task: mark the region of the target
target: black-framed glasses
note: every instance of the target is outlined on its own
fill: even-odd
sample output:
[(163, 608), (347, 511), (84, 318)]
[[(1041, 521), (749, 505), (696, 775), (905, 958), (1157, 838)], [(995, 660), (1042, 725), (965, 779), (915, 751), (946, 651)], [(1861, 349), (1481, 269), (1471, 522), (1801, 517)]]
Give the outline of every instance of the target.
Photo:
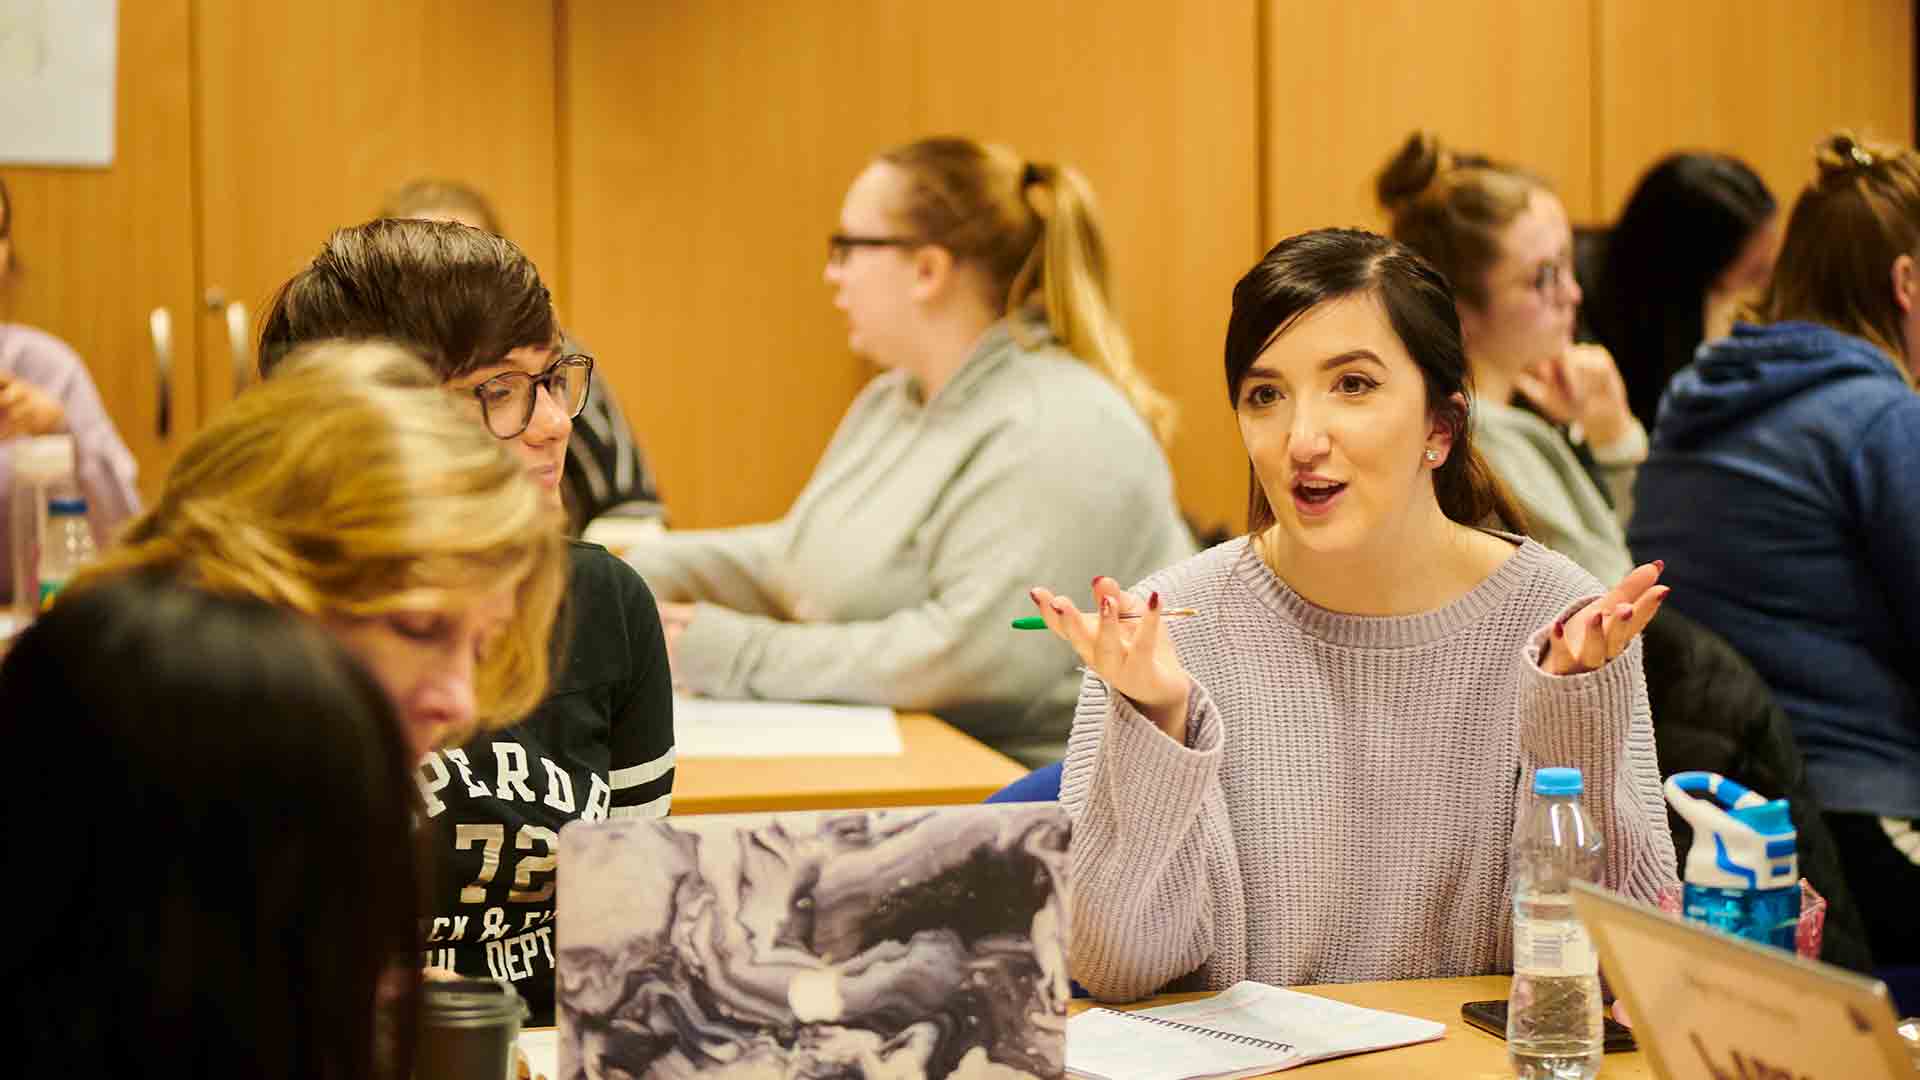
[(499, 439), (512, 439), (522, 434), (531, 423), (538, 399), (537, 388), (544, 387), (551, 398), (570, 419), (579, 416), (587, 402), (594, 359), (584, 354), (570, 354), (559, 357), (538, 375), (515, 371), (494, 376), (470, 389), (479, 404), (488, 430)]
[(897, 236), (866, 236), (836, 232), (828, 236), (828, 263), (836, 266), (842, 264), (853, 249), (889, 247), (908, 248), (921, 246), (926, 242), (917, 238)]
[(1572, 256), (1563, 256), (1544, 261), (1538, 265), (1528, 283), (1529, 287), (1546, 298), (1555, 299), (1570, 295), (1576, 282), (1576, 278)]

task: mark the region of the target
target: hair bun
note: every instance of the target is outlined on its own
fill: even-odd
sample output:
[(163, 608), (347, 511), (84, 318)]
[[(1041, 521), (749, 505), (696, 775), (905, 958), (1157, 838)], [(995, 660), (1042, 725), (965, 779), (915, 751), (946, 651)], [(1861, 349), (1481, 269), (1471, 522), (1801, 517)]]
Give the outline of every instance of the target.
[(1442, 145), (1437, 135), (1428, 131), (1414, 131), (1375, 177), (1376, 197), (1381, 207), (1392, 213), (1397, 213), (1427, 190), (1441, 173), (1452, 167), (1452, 156)]
[(1871, 168), (1890, 155), (1880, 148), (1862, 141), (1850, 131), (1842, 130), (1833, 133), (1816, 145), (1814, 158), (1822, 179), (1850, 174), (1858, 170)]

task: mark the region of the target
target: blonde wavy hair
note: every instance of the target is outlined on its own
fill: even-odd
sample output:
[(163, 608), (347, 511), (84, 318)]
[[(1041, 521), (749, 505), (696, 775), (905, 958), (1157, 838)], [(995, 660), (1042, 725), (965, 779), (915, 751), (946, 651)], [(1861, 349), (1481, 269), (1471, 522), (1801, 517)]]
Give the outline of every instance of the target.
[[(241, 394), (192, 440), (171, 469), (160, 497), (75, 584), (76, 589), (138, 571), (161, 569), (211, 591), (250, 595), (313, 617), (367, 618), (396, 611), (443, 608), (502, 582), (517, 581), (514, 615), (505, 633), (480, 661), (475, 674), (476, 727), (487, 731), (522, 720), (546, 695), (552, 637), (567, 578), (565, 543), (548, 506), (504, 444), (464, 412), (423, 361), (390, 344), (331, 342), (296, 350), (268, 379)], [(462, 741), (476, 732), (447, 732), (443, 743)]]
[(908, 183), (904, 203), (895, 213), (918, 239), (948, 249), (958, 261), (982, 266), (991, 281), (994, 305), (1007, 317), (1015, 339), (1032, 346), (1022, 315), (1043, 315), (1056, 342), (1106, 376), (1121, 390), (1164, 447), (1174, 433), (1177, 407), (1136, 365), (1131, 343), (1113, 308), (1108, 283), (1108, 258), (1091, 187), (1079, 171), (1065, 164), (1027, 163), (1010, 148), (959, 137), (933, 137), (886, 151), (877, 159), (905, 173)]

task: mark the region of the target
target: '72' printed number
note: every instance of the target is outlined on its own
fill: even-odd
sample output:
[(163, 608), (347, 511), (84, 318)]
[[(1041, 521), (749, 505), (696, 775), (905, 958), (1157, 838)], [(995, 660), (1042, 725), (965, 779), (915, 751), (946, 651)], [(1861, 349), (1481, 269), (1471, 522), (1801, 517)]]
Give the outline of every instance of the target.
[[(508, 892), (507, 901), (513, 903), (541, 903), (551, 898), (555, 891), (554, 873), (557, 862), (557, 833), (550, 828), (523, 824), (515, 837), (516, 851), (529, 852), (539, 845), (543, 850), (543, 854), (519, 856), (516, 860), (513, 889)], [(468, 850), (477, 845), (482, 846), (482, 864), (477, 879), (461, 889), (461, 903), (479, 904), (487, 902), (487, 888), (498, 872), (505, 843), (505, 825), (500, 823), (485, 824), (460, 824), (456, 826), (454, 844), (455, 850)], [(534, 882), (536, 875), (544, 876), (544, 883), (535, 889)]]

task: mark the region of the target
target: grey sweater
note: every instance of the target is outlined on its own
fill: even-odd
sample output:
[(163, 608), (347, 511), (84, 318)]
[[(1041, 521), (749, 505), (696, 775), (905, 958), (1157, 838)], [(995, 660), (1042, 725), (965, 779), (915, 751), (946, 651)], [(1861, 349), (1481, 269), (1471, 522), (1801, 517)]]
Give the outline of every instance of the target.
[(1472, 411), (1475, 444), (1524, 509), (1528, 517), (1529, 532), (1544, 545), (1567, 556), (1610, 587), (1634, 567), (1626, 542), (1623, 523), (1631, 517), (1632, 488), (1648, 446), (1645, 433), (1636, 423), (1622, 450), (1593, 448), (1596, 463), (1612, 498), (1611, 507), (1583, 466), (1563, 434), (1538, 414), (1507, 405), (1475, 400)]
[(1578, 766), (1587, 781), (1583, 804), (1606, 838), (1604, 884), (1651, 904), (1675, 878), (1675, 862), (1657, 768), (1638, 641), (1595, 673), (1548, 676), (1536, 663), (1547, 628), (1598, 591), (1596, 582), (1569, 561), (1529, 540), (1471, 592), (1441, 609), (1404, 617), (1352, 617), (1313, 606), (1277, 579), (1242, 537), (1146, 579), (1135, 592), (1160, 591), (1164, 604), (1197, 608), (1202, 615), (1166, 624), (1193, 680), (1187, 747), (1168, 739), (1129, 702), (1089, 675), (1082, 689), (1060, 794), (1072, 820), (1072, 974), (1097, 998), (1135, 1000), (1191, 973), (1184, 985), (1219, 989), (1242, 979), (1292, 984), (1475, 975), (1511, 970), (1509, 843), (1534, 769), (1550, 765)]
[(1126, 399), (1107, 379), (1057, 348), (1023, 349), (997, 325), (932, 402), (921, 404), (915, 383), (899, 370), (876, 377), (855, 400), (805, 488), (784, 519), (746, 528), (666, 534), (629, 551), (629, 558), (662, 600), (701, 602), (677, 648), (676, 681), (712, 696), (870, 703), (934, 712), (975, 736), (1031, 764), (1059, 758), (1080, 680), (1073, 658), (1041, 635), (1010, 631), (1009, 620), (1034, 612), (1026, 591), (1037, 583), (1074, 593), (1100, 573), (1130, 581), (1192, 555), (1192, 540), (1177, 510), (1167, 457)]

